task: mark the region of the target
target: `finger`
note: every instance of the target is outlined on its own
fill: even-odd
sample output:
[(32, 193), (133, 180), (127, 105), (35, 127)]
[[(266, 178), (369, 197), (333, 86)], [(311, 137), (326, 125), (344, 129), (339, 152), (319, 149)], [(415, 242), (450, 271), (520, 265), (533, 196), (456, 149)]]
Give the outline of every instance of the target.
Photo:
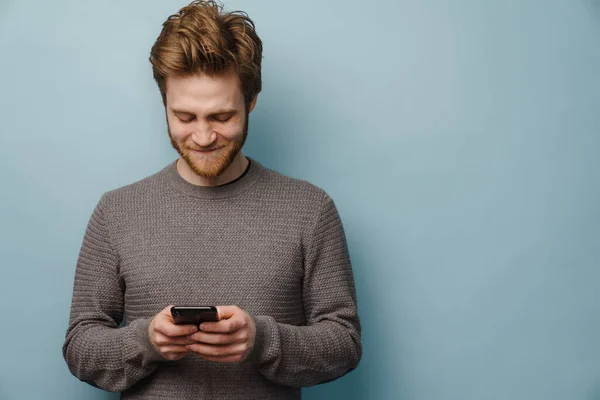
[(223, 346), (215, 345), (211, 345), (200, 343), (196, 343), (190, 345), (184, 346), (189, 350), (202, 356), (221, 357), (239, 354), (243, 353), (247, 350), (246, 346), (240, 344), (222, 345)]
[(169, 342), (165, 344), (175, 345), (179, 345), (183, 346), (195, 343), (195, 341), (191, 340), (184, 336), (180, 336), (180, 337), (169, 338)]
[(183, 358), (188, 354), (189, 354), (189, 350), (185, 349), (185, 347), (179, 346), (169, 346), (165, 348), (167, 350), (161, 352), (162, 357), (167, 360), (174, 361), (179, 360)]
[(187, 336), (187, 338), (193, 341), (207, 344), (220, 345), (238, 343), (242, 343), (248, 340), (248, 333), (244, 330), (239, 330), (233, 333), (207, 333), (201, 331), (191, 335)]
[(161, 333), (157, 332), (154, 340), (156, 344), (160, 346), (175, 345), (180, 345), (184, 346), (186, 345), (195, 343), (195, 341), (186, 336), (172, 337), (167, 336)]
[(203, 322), (199, 327), (201, 331), (215, 333), (231, 333), (241, 329), (247, 327), (247, 322), (242, 313), (241, 312), (232, 316), (228, 319), (224, 319), (220, 321), (216, 322)]
[(186, 336), (194, 333), (198, 331), (198, 326), (189, 324), (181, 325), (176, 325), (166, 320), (162, 319), (155, 324), (155, 330), (167, 336), (171, 337)]
[(190, 351), (184, 346), (180, 346), (174, 345), (172, 346), (168, 345), (166, 346), (160, 346), (159, 348), (161, 352), (161, 353), (165, 354), (172, 353), (184, 353)]

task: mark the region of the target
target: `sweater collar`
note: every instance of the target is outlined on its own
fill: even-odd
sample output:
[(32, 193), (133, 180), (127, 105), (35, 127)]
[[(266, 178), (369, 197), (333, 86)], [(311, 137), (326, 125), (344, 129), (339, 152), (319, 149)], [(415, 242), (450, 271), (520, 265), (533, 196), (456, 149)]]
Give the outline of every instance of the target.
[(251, 161), (248, 172), (240, 179), (225, 185), (215, 186), (201, 186), (193, 184), (184, 179), (179, 173), (176, 168), (177, 160), (173, 161), (163, 169), (164, 176), (170, 185), (176, 190), (191, 196), (207, 199), (221, 199), (237, 195), (247, 190), (254, 185), (264, 172), (265, 168), (254, 159), (246, 156)]

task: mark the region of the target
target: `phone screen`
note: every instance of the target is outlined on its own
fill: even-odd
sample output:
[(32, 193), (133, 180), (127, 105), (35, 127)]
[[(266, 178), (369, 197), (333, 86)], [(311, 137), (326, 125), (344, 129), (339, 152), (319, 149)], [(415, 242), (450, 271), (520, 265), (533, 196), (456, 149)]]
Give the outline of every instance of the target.
[(191, 324), (198, 325), (203, 322), (209, 321), (211, 322), (218, 321), (218, 313), (215, 306), (173, 306), (171, 309), (171, 314), (175, 324)]

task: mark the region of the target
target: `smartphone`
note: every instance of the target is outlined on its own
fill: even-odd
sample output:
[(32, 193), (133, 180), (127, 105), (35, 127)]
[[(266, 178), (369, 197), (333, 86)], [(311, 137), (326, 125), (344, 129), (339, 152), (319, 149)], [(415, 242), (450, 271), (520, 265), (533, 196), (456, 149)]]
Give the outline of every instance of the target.
[(191, 324), (198, 325), (203, 322), (208, 321), (218, 321), (218, 313), (215, 306), (173, 306), (170, 310), (174, 323), (178, 325), (183, 324)]

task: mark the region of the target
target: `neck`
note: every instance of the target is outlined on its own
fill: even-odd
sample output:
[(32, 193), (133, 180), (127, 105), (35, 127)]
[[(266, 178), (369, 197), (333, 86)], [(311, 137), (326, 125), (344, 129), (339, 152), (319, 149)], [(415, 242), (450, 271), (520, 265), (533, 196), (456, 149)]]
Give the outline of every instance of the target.
[(247, 167), (249, 162), (242, 152), (240, 151), (234, 159), (233, 161), (222, 174), (214, 178), (209, 178), (196, 174), (180, 156), (177, 162), (177, 171), (182, 178), (191, 183), (198, 186), (216, 186), (225, 184), (234, 180), (244, 173)]

